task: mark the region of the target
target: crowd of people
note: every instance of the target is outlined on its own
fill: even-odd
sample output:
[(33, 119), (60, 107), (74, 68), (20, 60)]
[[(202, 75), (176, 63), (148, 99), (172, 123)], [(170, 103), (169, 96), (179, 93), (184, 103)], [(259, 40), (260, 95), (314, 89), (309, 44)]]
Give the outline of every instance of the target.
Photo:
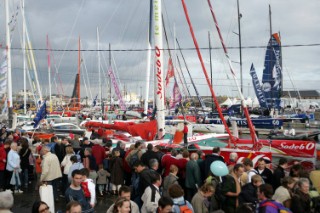
[[(66, 212), (78, 213), (83, 212), (94, 212), (98, 197), (113, 196), (115, 202), (105, 211), (109, 213), (168, 213), (172, 212), (217, 213), (222, 212), (229, 213), (256, 212), (263, 213), (284, 212), (303, 213), (319, 212), (319, 195), (313, 187), (309, 172), (298, 162), (289, 167), (287, 159), (280, 158), (279, 163), (275, 169), (270, 168), (270, 159), (261, 157), (255, 165), (250, 158), (245, 158), (239, 164), (237, 153), (231, 153), (227, 163), (220, 154), (220, 147), (213, 148), (212, 153), (205, 155), (202, 151), (190, 152), (186, 147), (179, 150), (173, 149), (169, 152), (163, 152), (160, 146), (147, 145), (142, 141), (138, 141), (127, 150), (124, 143), (119, 141), (116, 147), (112, 148), (112, 141), (105, 139), (101, 140), (84, 137), (82, 141), (75, 139), (65, 138), (61, 140), (54, 136), (49, 140), (30, 139), (28, 135), (17, 131), (10, 133), (3, 127), (0, 134), (0, 187), (2, 191), (11, 189), (11, 194), (23, 194), (23, 188), (31, 187), (29, 176), (35, 173), (36, 186), (35, 190), (39, 190), (39, 186), (44, 183), (52, 185), (53, 191), (53, 196), (56, 201), (60, 199), (66, 200)], [(216, 176), (211, 167), (212, 163), (221, 160), (227, 167), (230, 173), (222, 177)], [(46, 213), (50, 211), (49, 207), (45, 202), (36, 201), (33, 206), (32, 212)]]

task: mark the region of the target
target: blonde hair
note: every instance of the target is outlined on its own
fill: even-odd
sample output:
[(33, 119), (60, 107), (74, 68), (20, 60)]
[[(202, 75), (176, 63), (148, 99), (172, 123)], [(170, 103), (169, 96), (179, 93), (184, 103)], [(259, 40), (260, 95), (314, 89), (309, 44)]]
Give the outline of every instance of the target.
[(73, 148), (70, 146), (68, 146), (64, 149), (66, 150), (66, 154), (73, 154), (74, 152)]

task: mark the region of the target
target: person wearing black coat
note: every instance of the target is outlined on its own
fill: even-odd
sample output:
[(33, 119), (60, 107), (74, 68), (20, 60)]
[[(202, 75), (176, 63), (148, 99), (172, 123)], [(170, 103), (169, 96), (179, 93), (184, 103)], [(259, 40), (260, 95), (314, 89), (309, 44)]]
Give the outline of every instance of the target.
[(20, 138), (21, 147), (22, 147), (19, 153), (20, 157), (20, 167), (22, 171), (22, 182), (24, 187), (27, 188), (28, 186), (29, 176), (30, 158), (31, 151), (28, 144), (28, 140), (24, 138), (22, 138), (21, 140)]
[(290, 210), (291, 209), (293, 213), (311, 212), (311, 199), (309, 194), (309, 190), (310, 184), (308, 179), (306, 178), (300, 178), (297, 184), (298, 186), (298, 188), (294, 194), (292, 198), (291, 206)]
[(255, 168), (255, 169), (258, 173), (263, 179), (264, 183), (268, 184), (273, 185), (273, 174), (271, 170), (266, 167), (266, 163), (265, 159), (261, 158), (258, 161), (258, 167)]
[(223, 162), (225, 162), (223, 157), (221, 156), (220, 155), (220, 147), (214, 147), (212, 152), (214, 152), (210, 155), (206, 155), (205, 157), (204, 164), (204, 179), (208, 177), (210, 170), (211, 163), (217, 160), (219, 160)]
[(281, 182), (282, 180), (285, 176), (285, 170), (288, 166), (288, 162), (286, 158), (280, 158), (279, 160), (279, 164), (277, 168), (275, 169), (273, 174), (274, 178), (273, 183), (273, 189), (276, 190), (280, 185), (281, 187)]
[(259, 203), (257, 191), (259, 186), (262, 184), (262, 177), (259, 175), (253, 175), (250, 183), (248, 183), (242, 187), (241, 192), (239, 196), (239, 204), (243, 204), (246, 203), (251, 204), (254, 206), (258, 203)]

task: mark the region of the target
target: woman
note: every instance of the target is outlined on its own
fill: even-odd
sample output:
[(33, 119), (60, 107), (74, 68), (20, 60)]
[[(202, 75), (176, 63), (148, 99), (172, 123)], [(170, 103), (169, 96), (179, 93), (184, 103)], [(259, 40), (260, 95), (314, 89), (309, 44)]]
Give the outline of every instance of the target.
[(32, 208), (32, 213), (50, 213), (49, 207), (45, 202), (41, 201), (35, 201)]
[(96, 160), (92, 154), (92, 149), (90, 148), (85, 148), (84, 153), (83, 164), (84, 168), (90, 169), (88, 170), (90, 171), (89, 178), (91, 179), (95, 182), (93, 183), (96, 184), (97, 173), (96, 172), (98, 168), (96, 162)]
[(120, 150), (116, 149), (114, 151), (114, 157), (111, 159), (110, 164), (111, 178), (110, 182), (112, 183), (112, 194), (115, 196), (123, 183), (124, 181), (123, 173), (124, 175), (123, 165), (123, 161), (120, 157)]
[(19, 140), (21, 144), (21, 148), (22, 147), (19, 153), (20, 157), (20, 165), (22, 172), (22, 182), (24, 187), (27, 188), (28, 186), (28, 182), (29, 170), (30, 162), (29, 160), (31, 152), (27, 139), (23, 138)]
[(277, 188), (274, 195), (273, 195), (272, 199), (278, 202), (283, 204), (286, 208), (290, 208), (291, 206), (292, 190), (295, 184), (295, 180), (291, 177), (290, 176), (288, 177), (283, 178), (282, 183), (282, 185)]
[(113, 208), (113, 213), (129, 213), (130, 211), (130, 200), (129, 200), (125, 198), (120, 197), (115, 201), (114, 210)]
[(63, 187), (63, 192), (65, 192), (65, 191), (69, 185), (68, 180), (68, 176), (71, 165), (73, 164), (71, 160), (70, 161), (71, 156), (75, 155), (74, 154), (74, 151), (72, 147), (70, 146), (68, 146), (64, 149), (66, 150), (66, 154), (62, 162), (61, 163), (61, 167), (63, 167), (63, 175), (62, 179)]
[(311, 205), (311, 199), (309, 194), (309, 190), (310, 184), (308, 179), (306, 178), (300, 178), (298, 182), (297, 183), (298, 188), (295, 193), (292, 197), (291, 208), (292, 212), (294, 213), (311, 212), (311, 208), (310, 203)]
[(191, 203), (193, 207), (195, 212), (200, 213), (209, 213), (209, 203), (208, 198), (212, 197), (215, 191), (214, 186), (210, 183), (205, 183), (205, 184), (201, 186), (201, 187), (198, 191), (193, 197)]

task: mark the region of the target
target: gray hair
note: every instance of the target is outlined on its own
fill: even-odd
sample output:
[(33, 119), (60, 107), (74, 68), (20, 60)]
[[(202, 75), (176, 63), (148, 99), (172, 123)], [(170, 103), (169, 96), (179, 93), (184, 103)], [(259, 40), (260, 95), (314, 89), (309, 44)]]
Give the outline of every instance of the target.
[(14, 203), (14, 199), (11, 191), (9, 190), (5, 190), (7, 191), (0, 192), (0, 209), (8, 209), (12, 208), (12, 207)]
[(11, 149), (17, 146), (17, 143), (16, 142), (12, 142), (10, 146)]
[(299, 187), (300, 188), (301, 188), (303, 184), (307, 184), (310, 185), (310, 181), (306, 178), (300, 178), (297, 183), (297, 184)]
[(234, 152), (232, 152), (231, 154), (230, 152), (229, 159), (229, 160), (233, 160), (234, 161), (238, 158), (238, 154)]
[(196, 153), (192, 153), (190, 157), (191, 160), (197, 160), (198, 156), (198, 154)]
[(152, 168), (159, 165), (159, 163), (157, 159), (153, 158), (149, 160), (149, 167)]

